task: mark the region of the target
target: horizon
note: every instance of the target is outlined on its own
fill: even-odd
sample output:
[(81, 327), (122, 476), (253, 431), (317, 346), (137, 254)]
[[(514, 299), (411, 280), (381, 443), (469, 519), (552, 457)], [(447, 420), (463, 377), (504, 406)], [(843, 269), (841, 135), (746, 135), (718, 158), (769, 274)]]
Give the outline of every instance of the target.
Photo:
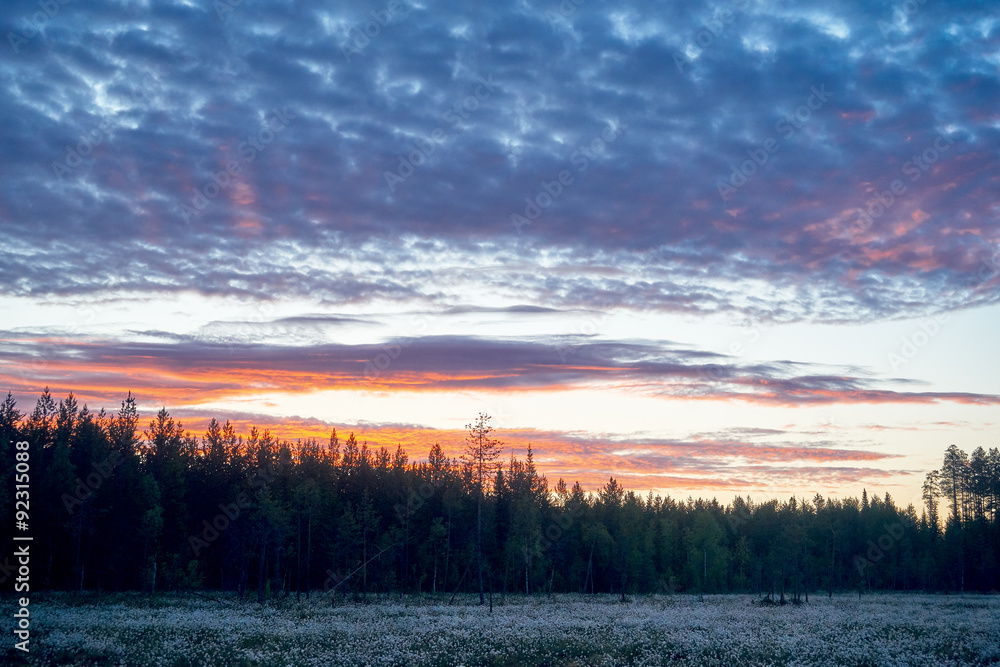
[[(392, 455), (401, 447), (410, 467), (428, 463), (428, 451), (438, 444), (451, 464), (458, 466), (469, 441), (469, 429), (419, 429), (408, 425), (326, 424), (317, 419), (291, 420), (268, 425), (253, 423), (246, 414), (230, 419), (202, 415), (195, 418), (194, 425), (165, 406), (160, 406), (182, 430), (184, 437), (196, 439), (201, 447), (206, 442), (211, 421), (215, 420), (219, 426), (231, 426), (240, 444), (245, 444), (255, 428), (259, 436), (269, 435), (279, 447), (288, 446), (293, 455), (298, 455), (301, 447), (313, 443), (323, 451), (329, 451), (332, 436), (336, 435), (338, 450), (352, 435), (360, 447), (366, 448), (371, 461), (382, 448)], [(623, 471), (627, 480), (648, 480), (656, 476), (644, 476), (631, 470), (619, 471), (611, 470), (607, 475), (587, 469), (588, 460), (576, 461), (576, 472), (583, 466), (583, 474), (574, 474), (571, 460), (561, 459), (553, 468), (553, 457), (547, 456), (544, 447), (554, 441), (545, 439), (562, 435), (521, 429), (512, 436), (502, 431), (493, 431), (501, 446), (500, 466), (505, 470), (512, 459), (525, 462), (529, 446), (539, 475), (546, 480), (548, 494), (553, 495), (560, 480), (570, 487), (578, 483), (588, 497), (596, 497), (612, 478), (621, 485)], [(786, 502), (792, 497), (811, 504), (818, 494), (826, 500), (861, 500), (862, 496), (884, 499), (888, 494), (901, 510), (911, 504), (919, 517), (926, 512), (926, 503), (901, 500), (886, 489), (864, 487), (858, 494), (844, 494), (835, 490), (785, 496), (752, 491), (739, 492), (727, 489), (725, 484), (700, 488), (704, 495), (682, 494), (650, 488), (645, 489), (623, 486), (626, 492), (635, 492), (641, 500), (651, 494), (662, 499), (671, 499), (682, 504), (692, 501), (719, 502), (722, 507), (731, 507), (736, 497), (758, 504), (771, 501)], [(141, 409), (137, 397), (128, 395), (137, 403), (139, 447), (144, 449), (151, 446), (149, 430), (159, 413)], [(117, 413), (104, 407), (93, 409), (86, 403), (78, 402), (78, 410), (86, 410), (97, 419), (103, 410), (106, 419), (110, 419)], [(822, 461), (837, 456), (836, 450), (824, 449), (810, 452)], [(26, 424), (31, 412), (18, 403), (22, 424)], [(52, 396), (60, 408), (64, 397)], [(568, 443), (557, 439), (555, 445)], [(594, 447), (601, 443), (586, 442)], [(937, 472), (938, 468), (922, 472)], [(490, 422), (493, 416), (485, 415)]]

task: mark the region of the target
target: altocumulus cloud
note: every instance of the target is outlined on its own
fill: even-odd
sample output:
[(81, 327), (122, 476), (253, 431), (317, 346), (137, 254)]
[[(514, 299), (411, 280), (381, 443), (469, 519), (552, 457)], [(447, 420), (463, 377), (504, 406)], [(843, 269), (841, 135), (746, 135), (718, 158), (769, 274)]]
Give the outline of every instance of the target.
[[(700, 313), (730, 310), (781, 320), (856, 321), (953, 309), (997, 300), (997, 272), (978, 280), (1000, 237), (996, 192), (998, 74), (995, 55), (1000, 23), (986, 3), (923, 3), (910, 12), (878, 4), (660, 2), (587, 0), (561, 12), (557, 3), (455, 7), (441, 3), (407, 5), (349, 60), (339, 52), (387, 5), (339, 6), (229, 1), (223, 22), (211, 3), (158, 2), (127, 7), (107, 0), (65, 3), (41, 21), (38, 1), (12, 0), (0, 8), (3, 57), (0, 61), (0, 215), (6, 240), (0, 260), (0, 288), (9, 294), (81, 296), (113, 288), (134, 295), (187, 291), (273, 297), (309, 295), (337, 304), (416, 299), (450, 307), (472, 289), (549, 307), (587, 307), (613, 300), (623, 309)], [(573, 150), (596, 136), (613, 118), (628, 128), (587, 172), (586, 183), (567, 189), (546, 211), (544, 221), (517, 234), (508, 217), (566, 165)], [(474, 91), (481, 75), (499, 83), (489, 100), (445, 135), (420, 165), (419, 181), (388, 191), (383, 173), (441, 125), (442, 113)], [(797, 113), (813, 86), (836, 92), (727, 200), (718, 195), (718, 182)], [(261, 131), (272, 109), (288, 107), (296, 117), (252, 162), (240, 161), (240, 143)], [(233, 162), (243, 166), (214, 200), (186, 225), (181, 206)], [(51, 169), (97, 128), (102, 136), (62, 179)], [(867, 208), (897, 179), (908, 186), (877, 219)], [(906, 169), (936, 144), (950, 147), (912, 182)], [(467, 271), (487, 263), (494, 271)]]

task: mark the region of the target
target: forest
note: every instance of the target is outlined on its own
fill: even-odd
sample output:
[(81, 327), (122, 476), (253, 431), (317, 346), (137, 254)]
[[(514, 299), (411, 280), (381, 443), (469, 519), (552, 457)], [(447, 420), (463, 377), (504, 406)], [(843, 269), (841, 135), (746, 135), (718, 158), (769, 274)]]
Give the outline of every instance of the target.
[[(560, 479), (553, 486), (536, 471), (530, 446), (524, 459), (508, 456), (487, 415), (480, 414), (469, 426), (464, 455), (451, 459), (435, 444), (424, 461), (414, 461), (401, 447), (373, 449), (333, 430), (328, 440), (283, 441), (255, 428), (242, 437), (231, 424), (212, 420), (203, 436), (192, 435), (163, 408), (148, 424), (141, 424), (135, 399), (130, 393), (116, 413), (91, 412), (70, 394), (57, 403), (46, 388), (30, 413), (22, 413), (10, 393), (0, 407), (0, 520), (5, 537), (15, 533), (15, 484), (30, 474), (30, 533), (32, 537), (32, 590), (185, 592), (231, 591), (261, 602), (281, 595), (328, 601), (373, 600), (396, 593), (506, 595), (563, 592), (627, 594), (752, 592), (769, 601), (794, 602), (839, 591), (987, 591), (998, 589), (1000, 451), (977, 448), (969, 455), (953, 444), (944, 451), (941, 467), (923, 478), (922, 507), (898, 507), (888, 493), (841, 499), (815, 497), (757, 502), (739, 497), (726, 506), (714, 500), (637, 495), (612, 478), (600, 489), (588, 490)], [(0, 553), (0, 581), (4, 590), (13, 588), (12, 542), (5, 538)]]

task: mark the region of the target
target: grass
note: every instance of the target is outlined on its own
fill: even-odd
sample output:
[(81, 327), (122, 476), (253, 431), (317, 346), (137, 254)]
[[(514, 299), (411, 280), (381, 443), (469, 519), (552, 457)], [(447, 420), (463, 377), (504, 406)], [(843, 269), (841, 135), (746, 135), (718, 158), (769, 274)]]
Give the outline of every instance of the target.
[(31, 665), (133, 665), (255, 667), (298, 665), (540, 666), (655, 665), (848, 665), (857, 667), (890, 664), (939, 665), (1000, 665), (1000, 596), (884, 595), (819, 597), (803, 606), (759, 607), (751, 596), (706, 596), (704, 602), (689, 596), (635, 596), (623, 605), (617, 597), (558, 595), (553, 598), (514, 596), (496, 600), (492, 615), (471, 596), (450, 607), (444, 598), (395, 596), (373, 604), (297, 603), (292, 599), (271, 600), (262, 605), (217, 593), (218, 602), (192, 596), (96, 595), (47, 594), (33, 598), (32, 651), (27, 661)]

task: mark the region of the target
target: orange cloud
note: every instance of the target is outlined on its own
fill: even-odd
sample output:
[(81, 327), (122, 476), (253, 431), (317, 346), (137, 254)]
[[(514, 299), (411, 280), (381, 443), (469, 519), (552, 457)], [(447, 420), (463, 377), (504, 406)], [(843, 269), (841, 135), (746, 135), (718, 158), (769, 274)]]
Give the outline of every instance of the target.
[[(83, 402), (114, 405), (130, 390), (163, 405), (188, 408), (206, 403), (259, 398), (263, 393), (304, 394), (322, 391), (384, 392), (388, 393), (474, 391), (501, 394), (511, 392), (563, 392), (596, 387), (633, 392), (677, 400), (738, 401), (762, 405), (793, 406), (826, 403), (900, 403), (923, 404), (946, 402), (981, 405), (1000, 405), (999, 396), (958, 392), (908, 392), (879, 388), (873, 379), (845, 375), (802, 375), (810, 366), (783, 361), (742, 366), (732, 357), (624, 343), (559, 345), (526, 341), (498, 341), (475, 338), (426, 338), (385, 346), (319, 345), (315, 346), (227, 345), (189, 340), (149, 343), (21, 337), (0, 338), (0, 385), (22, 396), (36, 394), (46, 386), (59, 395), (74, 391)], [(392, 360), (383, 350), (392, 349)]]

